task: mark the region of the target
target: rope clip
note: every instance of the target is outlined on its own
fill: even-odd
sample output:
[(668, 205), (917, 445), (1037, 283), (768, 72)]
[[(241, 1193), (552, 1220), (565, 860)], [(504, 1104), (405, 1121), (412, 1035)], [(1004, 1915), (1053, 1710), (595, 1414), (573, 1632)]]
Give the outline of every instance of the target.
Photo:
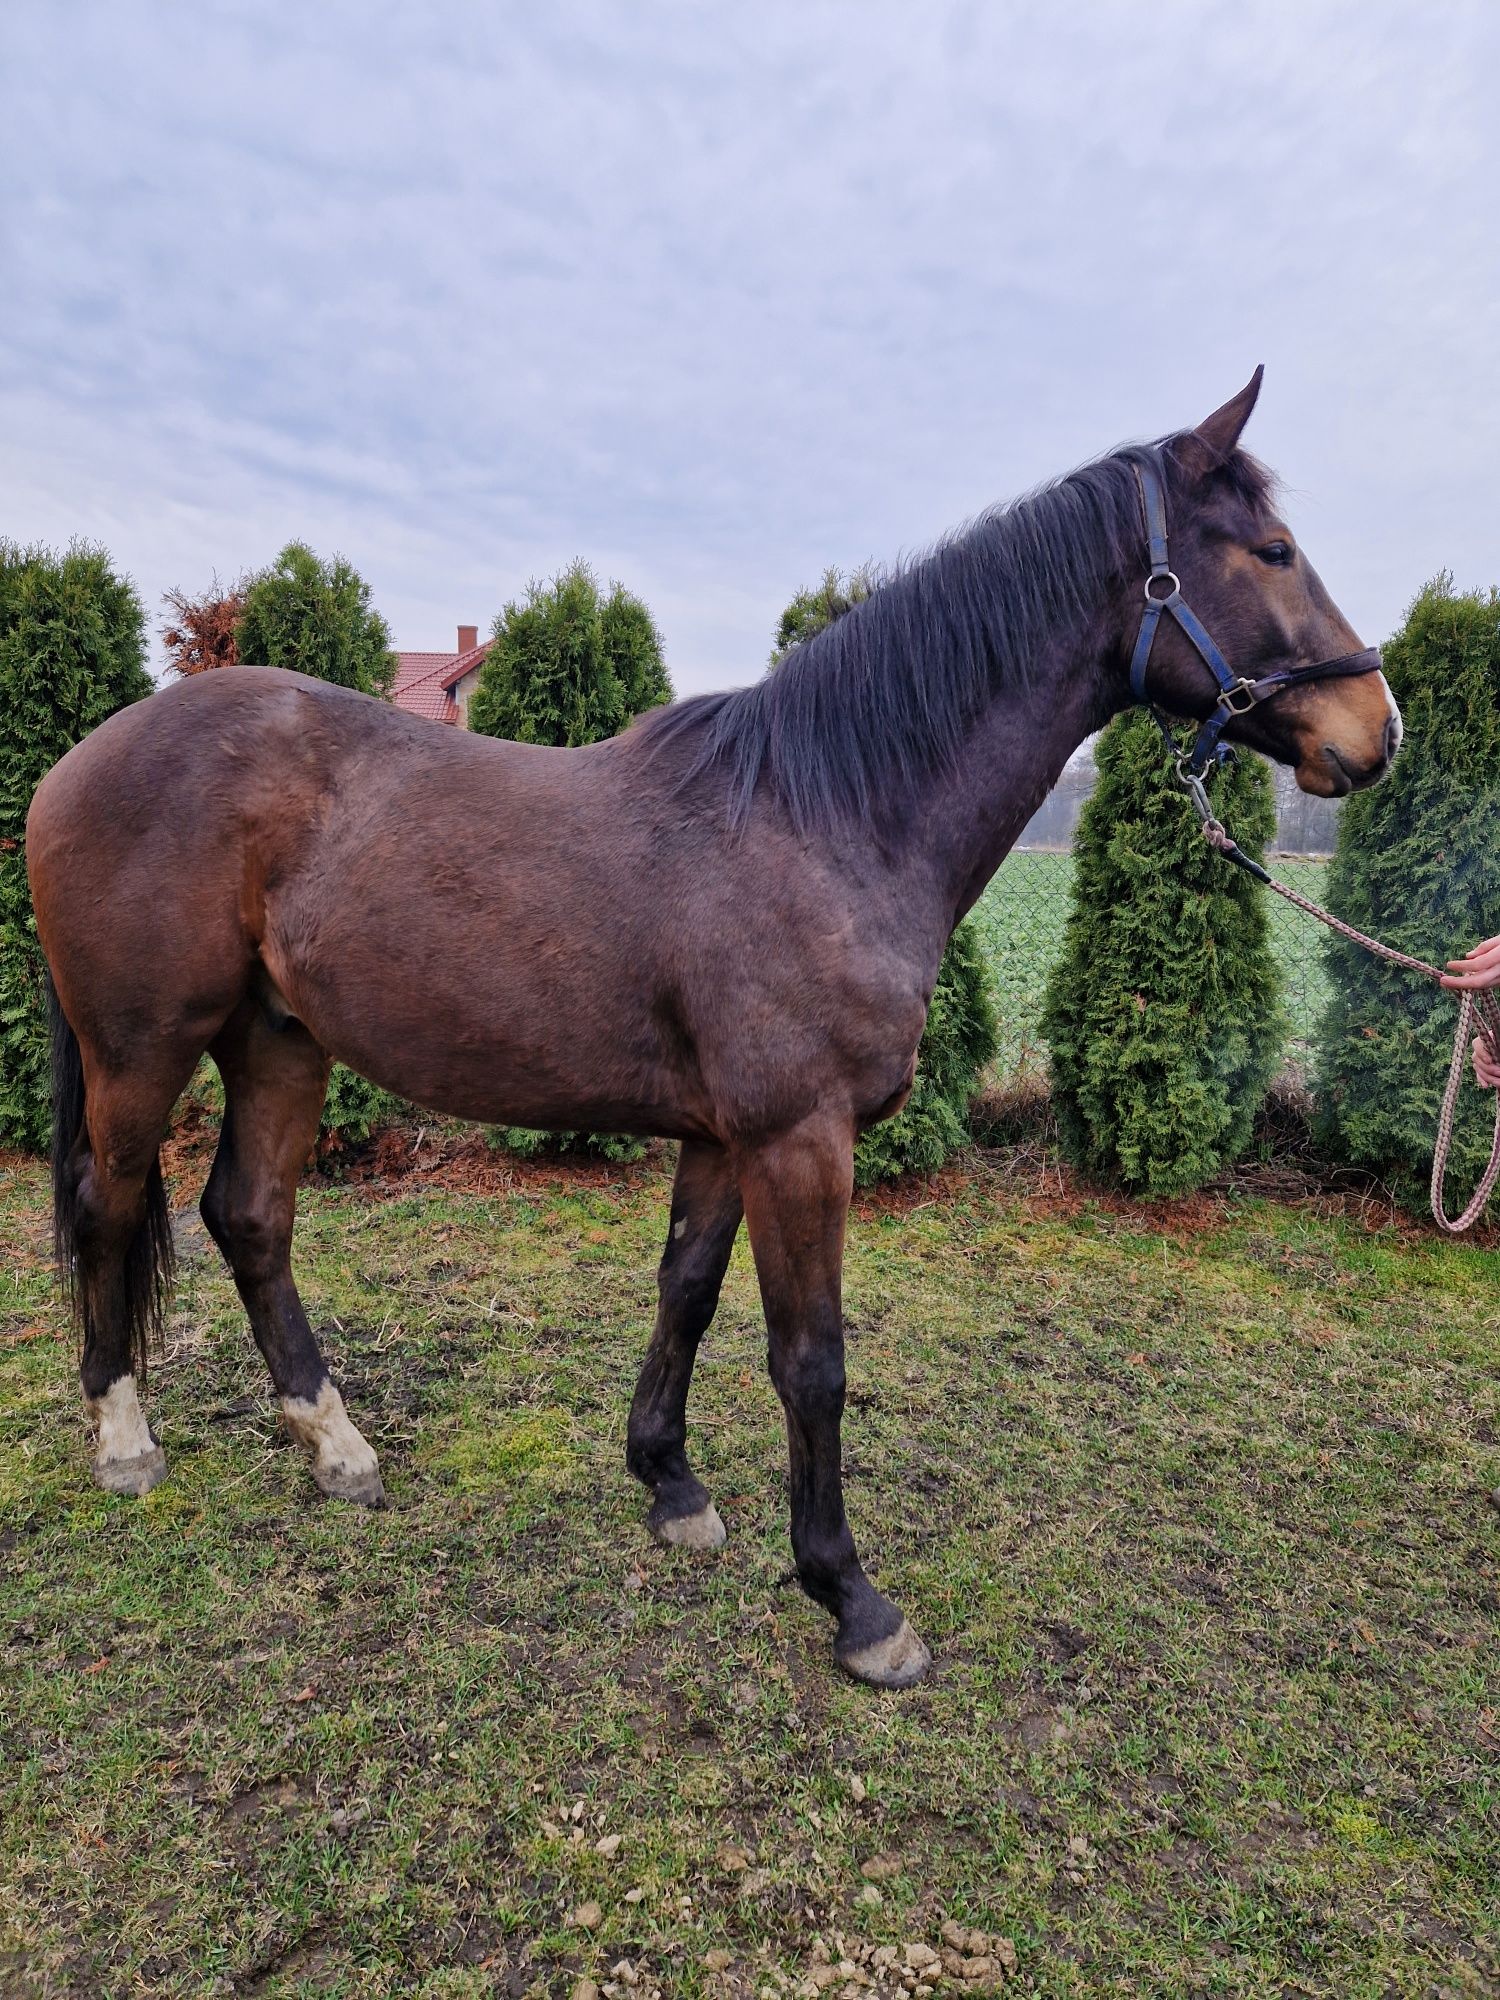
[(1175, 768), (1177, 779), (1188, 795), (1191, 803), (1205, 829), (1218, 824), (1201, 775), (1193, 769), (1186, 756), (1180, 753), (1175, 760)]

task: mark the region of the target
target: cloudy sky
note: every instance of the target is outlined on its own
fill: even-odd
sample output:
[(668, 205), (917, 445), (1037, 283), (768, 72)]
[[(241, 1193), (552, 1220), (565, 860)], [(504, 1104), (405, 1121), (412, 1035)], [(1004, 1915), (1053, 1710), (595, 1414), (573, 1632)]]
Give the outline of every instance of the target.
[(450, 646), (457, 621), (487, 624), (506, 597), (579, 553), (644, 594), (658, 616), (680, 690), (745, 681), (762, 666), (781, 603), (825, 566), (908, 551), (980, 508), (1119, 441), (1196, 421), (1265, 361), (1267, 383), (1249, 440), (1290, 482), (1292, 523), (1361, 632), (1385, 637), (1418, 584), (1444, 566), (1466, 585), (1500, 581), (1500, 11), (1489, 0), (1428, 4), (939, 4), (934, 0), (459, 4), (5, 0), (0, 38), (0, 535), (104, 541), (159, 617), (160, 593), (264, 562), (292, 534), (356, 560), (403, 647)]

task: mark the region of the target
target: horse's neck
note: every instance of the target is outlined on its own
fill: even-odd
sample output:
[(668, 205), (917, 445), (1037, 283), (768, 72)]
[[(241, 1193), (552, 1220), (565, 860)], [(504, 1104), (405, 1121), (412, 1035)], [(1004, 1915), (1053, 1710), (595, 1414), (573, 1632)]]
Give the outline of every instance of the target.
[(921, 822), (919, 843), (937, 895), (957, 921), (979, 896), (1079, 745), (1106, 722), (1117, 705), (1104, 664), (1109, 637), (1102, 620), (1098, 628), (1061, 638), (1036, 662), (1028, 686), (1001, 689), (977, 718), (954, 765), (934, 789)]

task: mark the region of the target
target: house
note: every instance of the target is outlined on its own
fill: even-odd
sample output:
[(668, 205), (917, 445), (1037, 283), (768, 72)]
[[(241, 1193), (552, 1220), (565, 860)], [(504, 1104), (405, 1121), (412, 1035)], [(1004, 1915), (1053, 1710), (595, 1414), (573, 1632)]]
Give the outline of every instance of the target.
[(398, 670), (392, 694), (393, 703), (404, 711), (430, 719), (465, 727), (468, 705), (490, 642), (478, 643), (478, 627), (459, 625), (455, 652), (397, 652)]

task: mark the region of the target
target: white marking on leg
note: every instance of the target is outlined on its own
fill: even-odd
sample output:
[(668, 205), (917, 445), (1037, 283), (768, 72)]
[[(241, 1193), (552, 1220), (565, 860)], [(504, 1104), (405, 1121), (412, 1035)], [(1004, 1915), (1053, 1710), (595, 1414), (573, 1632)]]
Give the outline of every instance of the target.
[(314, 1476), (321, 1490), (332, 1495), (372, 1503), (383, 1498), (376, 1454), (347, 1415), (343, 1399), (331, 1380), (325, 1380), (315, 1400), (291, 1397), (282, 1398), (283, 1416), (294, 1439), (312, 1454)]
[(88, 1411), (96, 1429), (98, 1441), (98, 1459), (100, 1463), (127, 1461), (146, 1456), (157, 1449), (140, 1406), (135, 1379), (128, 1375), (115, 1380), (100, 1399), (86, 1398)]
[(684, 1217), (674, 1225), (672, 1233), (674, 1240), (680, 1240), (686, 1235), (688, 1227), (688, 1219)]
[(86, 1398), (86, 1406), (98, 1436), (93, 1468), (94, 1481), (107, 1492), (138, 1497), (146, 1495), (166, 1474), (165, 1456), (151, 1434), (139, 1402), (135, 1379), (128, 1375), (117, 1379), (100, 1398)]

